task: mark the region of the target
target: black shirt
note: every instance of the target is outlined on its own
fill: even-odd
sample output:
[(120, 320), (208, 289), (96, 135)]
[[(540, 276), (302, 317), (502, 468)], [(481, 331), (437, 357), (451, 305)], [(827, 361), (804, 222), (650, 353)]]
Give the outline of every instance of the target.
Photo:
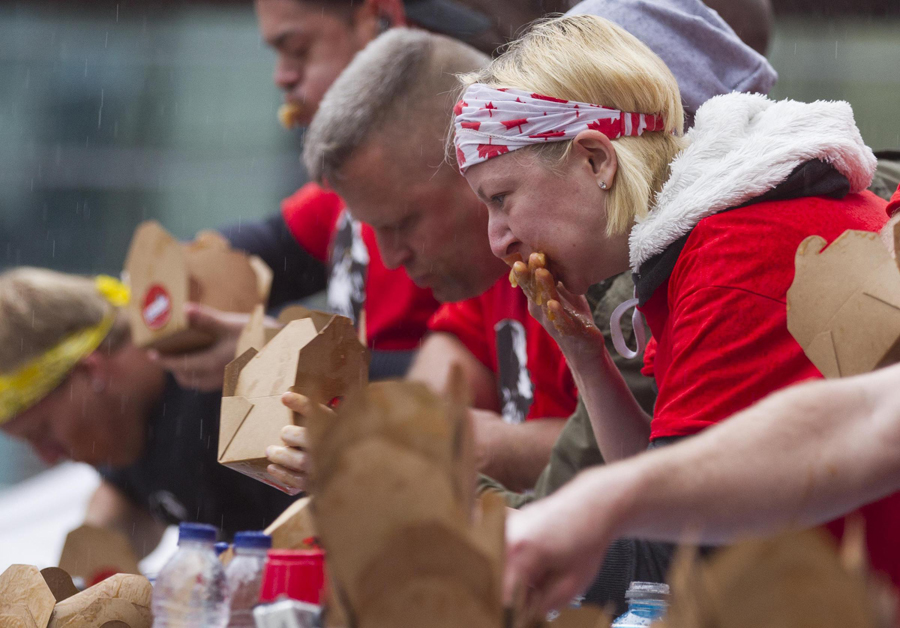
[(229, 540), (235, 532), (245, 530), (262, 530), (296, 499), (217, 463), (217, 448), (221, 392), (203, 393), (179, 387), (172, 376), (168, 376), (161, 402), (150, 418), (144, 451), (139, 461), (127, 468), (101, 470), (102, 477), (123, 492), (134, 504), (147, 509), (164, 522), (174, 524), (184, 521), (209, 523), (221, 529)]

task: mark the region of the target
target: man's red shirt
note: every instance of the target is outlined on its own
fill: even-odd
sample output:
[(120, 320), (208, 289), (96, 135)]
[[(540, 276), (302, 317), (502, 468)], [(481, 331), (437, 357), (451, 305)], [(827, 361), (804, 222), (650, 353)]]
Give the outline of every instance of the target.
[(449, 333), (457, 337), (478, 360), (497, 375), (501, 413), (507, 422), (516, 423), (537, 418), (567, 418), (574, 410), (577, 403), (577, 392), (572, 375), (556, 342), (529, 313), (527, 299), (522, 291), (511, 286), (504, 276), (481, 296), (461, 302), (442, 305), (429, 324), (432, 331)]

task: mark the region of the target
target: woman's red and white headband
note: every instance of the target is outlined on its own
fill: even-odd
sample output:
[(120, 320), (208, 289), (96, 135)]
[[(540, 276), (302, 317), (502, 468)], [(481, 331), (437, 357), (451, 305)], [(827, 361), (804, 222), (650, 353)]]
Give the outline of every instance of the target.
[(647, 131), (663, 131), (665, 126), (663, 117), (659, 115), (624, 112), (594, 104), (565, 100), (511, 88), (499, 89), (476, 83), (468, 87), (462, 98), (455, 106), (455, 144), (460, 170), (463, 174), (468, 167), (517, 149), (547, 142), (571, 140), (582, 131), (591, 129), (599, 131), (611, 139), (627, 136), (638, 136)]

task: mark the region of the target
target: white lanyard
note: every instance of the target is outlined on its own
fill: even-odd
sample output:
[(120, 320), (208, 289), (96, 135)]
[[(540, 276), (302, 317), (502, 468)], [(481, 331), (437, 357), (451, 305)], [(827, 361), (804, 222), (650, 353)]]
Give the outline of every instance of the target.
[[(635, 289), (635, 297), (622, 303), (616, 307), (611, 316), (610, 323), (610, 330), (613, 343), (616, 350), (622, 358), (631, 359), (639, 356), (644, 350), (646, 346), (646, 336), (643, 318), (637, 307), (639, 300)], [(621, 319), (624, 313), (633, 307), (632, 322), (637, 345), (636, 350), (632, 351), (627, 345), (621, 327)]]

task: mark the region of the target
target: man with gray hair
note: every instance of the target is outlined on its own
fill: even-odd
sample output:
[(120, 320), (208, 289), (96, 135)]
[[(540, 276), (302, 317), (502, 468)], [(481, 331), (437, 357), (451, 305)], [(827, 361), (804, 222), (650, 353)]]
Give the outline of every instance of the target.
[(373, 227), (384, 264), (389, 268), (403, 267), (418, 287), (429, 287), (440, 302), (449, 303), (475, 298), (499, 285), (504, 295), (493, 300), (507, 308), (496, 316), (482, 315), (469, 334), (438, 331), (428, 337), (408, 377), (442, 389), (451, 363), (461, 363), (474, 394), (474, 421), (480, 470), (518, 490), (532, 489), (564, 422), (576, 406), (576, 389), (557, 345), (527, 313), (527, 302), (505, 281), (506, 265), (492, 255), (487, 238), (487, 211), (452, 165), (446, 162), (444, 144), (457, 88), (456, 74), (481, 68), (489, 59), (471, 47), (451, 39), (416, 30), (393, 29), (372, 42), (346, 69), (325, 96), (305, 138), (304, 157), (310, 177), (331, 187), (343, 198), (354, 217)]
[[(442, 388), (451, 362), (460, 362), (469, 376), (475, 407), (494, 410), (490, 418), (476, 413), (476, 436), (489, 458), (481, 469), (513, 489), (530, 489), (538, 478), (538, 494), (549, 493), (585, 466), (602, 462), (583, 408), (553, 448), (553, 438), (559, 435), (559, 421), (524, 421), (533, 418), (567, 415), (574, 385), (556, 344), (547, 340), (527, 312), (527, 303), (500, 278), (507, 269), (488, 253), (487, 213), (444, 157), (443, 145), (458, 87), (452, 75), (478, 68), (486, 59), (464, 45), (421, 33), (400, 30), (382, 35), (361, 52), (326, 93), (306, 137), (304, 159), (312, 178), (326, 183), (344, 198), (355, 218), (373, 227), (386, 267), (404, 266), (416, 284), (431, 287), (436, 297), (445, 304), (428, 325), (434, 333), (424, 343), (408, 376)], [(588, 0), (571, 12), (599, 12), (646, 41), (676, 73), (688, 118), (705, 99), (733, 90), (768, 91), (776, 75), (762, 56), (743, 43), (720, 17), (698, 0)], [(599, 320), (608, 320), (613, 308), (631, 295), (631, 277), (622, 276), (590, 291)], [(649, 380), (640, 375), (640, 361), (620, 358), (610, 345), (610, 352), (642, 407), (651, 411), (655, 397)], [(552, 449), (551, 465), (541, 475)], [(520, 385), (530, 378), (532, 387)]]

